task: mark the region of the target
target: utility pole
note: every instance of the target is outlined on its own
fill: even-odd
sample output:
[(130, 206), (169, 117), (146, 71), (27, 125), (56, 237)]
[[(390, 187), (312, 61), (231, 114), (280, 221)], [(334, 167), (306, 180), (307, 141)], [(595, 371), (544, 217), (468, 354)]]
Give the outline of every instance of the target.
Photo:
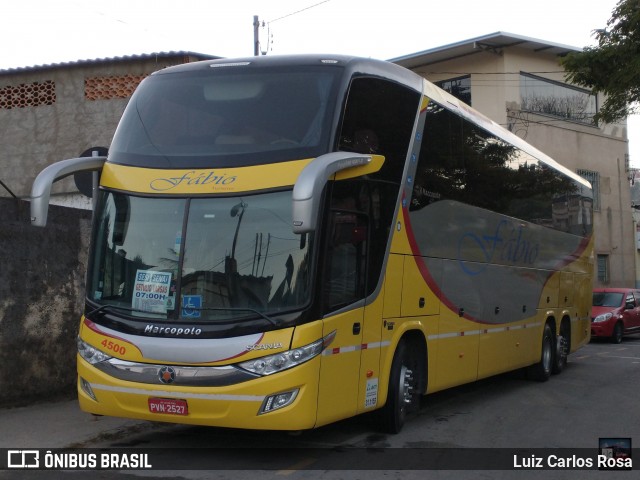
[(259, 20), (257, 15), (256, 14), (253, 18), (254, 36), (254, 56), (259, 56)]

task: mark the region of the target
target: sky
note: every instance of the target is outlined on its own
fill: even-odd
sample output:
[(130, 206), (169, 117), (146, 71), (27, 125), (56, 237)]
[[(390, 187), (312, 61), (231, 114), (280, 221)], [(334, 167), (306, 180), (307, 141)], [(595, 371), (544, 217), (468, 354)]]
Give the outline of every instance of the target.
[[(260, 50), (268, 55), (302, 53), (326, 53), (349, 54), (386, 60), (500, 31), (575, 47), (595, 45), (593, 30), (605, 27), (618, 0), (599, 0), (595, 2), (580, 0), (458, 0), (454, 1), (410, 0), (374, 1), (368, 0), (141, 0), (31, 0), (23, 2), (7, 2), (2, 6), (3, 25), (0, 31), (0, 69), (157, 52), (188, 51), (225, 57), (251, 56), (254, 52), (254, 15), (259, 19)], [(640, 168), (640, 118), (635, 116), (629, 119), (630, 157), (633, 165)]]

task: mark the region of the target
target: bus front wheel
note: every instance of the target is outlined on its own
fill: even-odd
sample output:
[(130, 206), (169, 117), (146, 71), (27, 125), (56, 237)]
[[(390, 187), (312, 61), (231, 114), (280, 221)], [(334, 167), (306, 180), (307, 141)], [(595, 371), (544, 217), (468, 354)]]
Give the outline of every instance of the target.
[(399, 343), (394, 356), (390, 374), (388, 391), (386, 403), (380, 412), (380, 421), (383, 431), (387, 433), (399, 433), (405, 422), (408, 412), (413, 411), (417, 408), (420, 396), (418, 391), (419, 363), (408, 347), (405, 339)]

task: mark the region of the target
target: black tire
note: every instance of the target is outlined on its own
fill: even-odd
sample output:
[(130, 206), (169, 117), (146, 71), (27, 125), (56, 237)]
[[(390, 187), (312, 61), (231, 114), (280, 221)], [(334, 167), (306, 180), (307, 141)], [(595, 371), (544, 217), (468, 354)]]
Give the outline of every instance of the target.
[(555, 340), (555, 336), (549, 324), (547, 323), (544, 328), (541, 345), (541, 351), (540, 360), (535, 364), (527, 368), (527, 375), (530, 379), (541, 382), (547, 381), (550, 377), (554, 361), (554, 354), (556, 347)]
[(387, 398), (385, 406), (379, 411), (380, 426), (383, 432), (396, 434), (400, 432), (406, 420), (408, 413), (418, 408), (420, 394), (417, 387), (420, 372), (416, 371), (419, 364), (413, 356), (406, 341), (400, 341), (394, 355), (391, 368)]
[(619, 344), (622, 342), (623, 332), (623, 326), (621, 322), (617, 322), (614, 328), (611, 338), (611, 342), (615, 344)]
[(552, 373), (557, 374), (561, 373), (567, 365), (570, 348), (570, 328), (567, 322), (563, 322), (560, 329), (560, 333), (556, 339), (556, 351), (555, 349), (552, 369)]

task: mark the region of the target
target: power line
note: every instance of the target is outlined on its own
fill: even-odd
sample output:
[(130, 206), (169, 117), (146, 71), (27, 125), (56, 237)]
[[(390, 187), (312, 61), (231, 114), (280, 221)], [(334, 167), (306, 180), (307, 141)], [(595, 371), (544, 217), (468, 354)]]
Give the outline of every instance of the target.
[(269, 23), (273, 23), (277, 21), (297, 14), (310, 9), (318, 6), (322, 4), (327, 3), (332, 0), (324, 0), (322, 1), (304, 8), (285, 15), (277, 18), (273, 20), (266, 22)]
[(309, 10), (323, 4), (327, 3), (332, 0), (324, 0), (319, 2), (298, 10), (269, 21), (259, 21), (258, 16), (254, 16), (254, 55), (257, 56), (261, 52), (265, 56), (269, 48), (267, 46), (267, 50), (260, 52), (259, 30), (260, 25), (263, 29), (266, 25), (268, 29), (267, 33), (268, 41), (268, 45), (273, 43), (273, 36), (270, 30), (271, 24), (275, 22)]

